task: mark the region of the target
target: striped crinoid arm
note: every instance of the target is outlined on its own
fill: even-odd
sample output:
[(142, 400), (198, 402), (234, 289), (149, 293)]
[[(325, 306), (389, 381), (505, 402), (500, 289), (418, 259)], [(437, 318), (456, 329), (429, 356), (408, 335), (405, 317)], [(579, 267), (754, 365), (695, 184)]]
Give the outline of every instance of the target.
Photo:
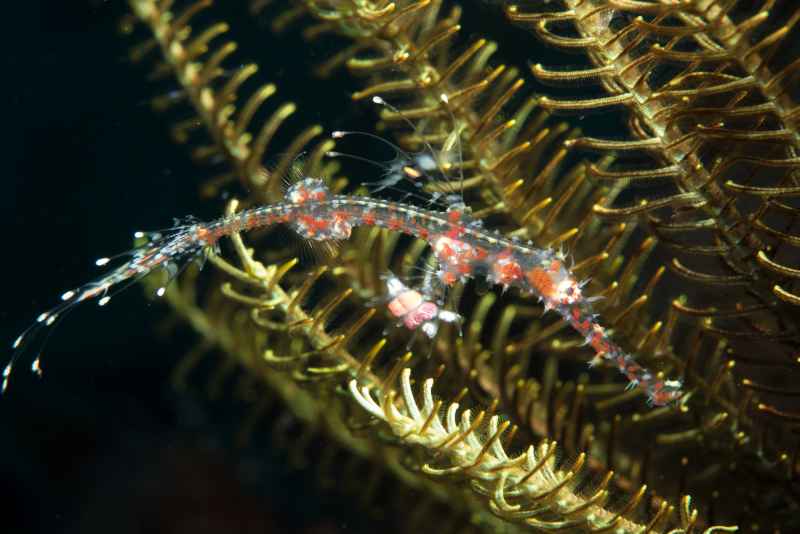
[[(601, 205), (596, 208), (599, 215), (616, 219), (645, 218), (652, 232), (668, 245), (699, 256), (717, 256), (722, 260), (717, 270), (697, 260), (690, 266), (676, 256), (672, 262), (675, 272), (692, 281), (715, 287), (744, 287), (768, 308), (783, 303), (799, 305), (797, 235), (793, 234), (797, 210), (792, 200), (800, 193), (796, 175), (800, 109), (794, 83), (799, 63), (789, 55), (792, 33), (800, 15), (788, 2), (721, 2), (702, 0), (684, 2), (565, 0), (565, 11), (529, 12), (514, 4), (508, 8), (509, 18), (529, 24), (540, 38), (551, 44), (586, 51), (593, 66), (576, 70), (549, 69), (537, 63), (532, 72), (543, 81), (570, 82), (597, 82), (611, 95), (588, 99), (564, 100), (542, 97), (539, 104), (552, 110), (583, 111), (623, 105), (631, 109), (630, 128), (636, 139), (625, 141), (583, 137), (570, 141), (574, 145), (608, 151), (645, 153), (655, 164), (648, 168), (590, 169), (596, 179), (659, 184), (672, 181), (673, 192), (632, 206)], [(772, 328), (777, 335), (796, 334), (796, 328), (779, 321), (761, 325), (764, 335)], [(761, 307), (749, 316), (765, 315)]]
[(581, 112), (624, 106), (630, 111), (629, 126), (633, 139), (621, 140), (581, 137), (570, 142), (576, 146), (619, 154), (615, 165), (606, 169), (590, 166), (589, 175), (599, 182), (650, 186), (651, 194), (631, 205), (631, 193), (616, 201), (596, 206), (598, 216), (613, 221), (641, 222), (670, 257), (671, 272), (683, 280), (667, 298), (688, 292), (673, 302), (673, 309), (683, 320), (698, 321), (706, 331), (726, 342), (724, 362), (731, 371), (736, 364), (741, 411), (753, 415), (757, 425), (778, 432), (765, 447), (781, 470), (788, 470), (794, 480), (798, 467), (788, 460), (797, 441), (785, 433), (796, 421), (797, 344), (800, 339), (796, 306), (800, 304), (800, 264), (797, 203), (800, 132), (797, 81), (796, 27), (800, 13), (792, 2), (683, 1), (564, 0), (560, 6), (512, 5), (507, 11), (510, 18), (531, 27), (542, 40), (557, 46), (585, 51), (591, 63), (584, 68), (567, 70), (534, 64), (532, 73), (546, 83), (598, 83), (607, 94), (581, 99), (540, 98), (540, 104), (550, 110)]
[[(664, 503), (648, 521), (639, 523), (632, 519), (646, 490), (641, 487), (628, 502), (620, 505), (613, 511), (605, 507), (609, 496), (607, 487), (612, 474), (608, 473), (592, 491), (584, 494), (575, 490), (581, 469), (586, 459), (583, 453), (570, 464), (557, 464), (557, 443), (545, 441), (538, 446), (528, 446), (521, 454), (509, 456), (503, 438), (511, 424), (498, 414), (480, 410), (474, 417), (470, 409), (461, 411), (458, 402), (445, 405), (441, 400), (434, 400), (432, 377), (423, 381), (421, 389), (422, 406), (418, 405), (409, 367), (400, 372), (399, 394), (392, 382), (386, 382), (383, 390), (360, 384), (355, 378), (349, 382), (350, 393), (363, 408), (374, 417), (385, 422), (402, 443), (420, 445), (437, 464), (423, 463), (420, 471), (434, 478), (458, 476), (467, 480), (475, 492), (485, 497), (492, 512), (510, 521), (521, 523), (539, 531), (604, 532), (630, 533), (653, 532), (685, 533), (698, 530), (697, 513), (691, 509), (688, 497), (683, 500), (682, 512), (676, 521), (674, 508)], [(734, 532), (736, 527), (709, 527), (705, 532)]]
[[(238, 180), (245, 188), (259, 192), (254, 201), (265, 202), (279, 198), (281, 180), (293, 163), (293, 158), (323, 132), (320, 125), (312, 125), (298, 133), (283, 156), (267, 170), (263, 162), (268, 147), (282, 125), (298, 108), (293, 102), (283, 102), (270, 111), (265, 111), (266, 103), (278, 90), (274, 83), (260, 84), (251, 91), (242, 88), (258, 73), (258, 65), (254, 63), (237, 64), (234, 68), (227, 66), (239, 46), (233, 40), (225, 39), (230, 29), (226, 22), (203, 21), (192, 26), (213, 4), (213, 0), (196, 0), (185, 3), (178, 12), (173, 3), (153, 0), (129, 0), (134, 18), (147, 26), (151, 36), (131, 51), (131, 59), (139, 63), (154, 49), (160, 50), (161, 56), (151, 76), (155, 80), (172, 77), (179, 85), (179, 89), (171, 89), (152, 100), (155, 110), (163, 111), (188, 102), (192, 112), (173, 126), (172, 135), (177, 142), (186, 143), (193, 132), (201, 128), (212, 141), (193, 148), (193, 157), (197, 162), (224, 166), (224, 171), (203, 186), (205, 196), (214, 196), (224, 184)], [(310, 148), (304, 170), (322, 174), (330, 171), (332, 164), (322, 162), (323, 154), (334, 147), (333, 140), (325, 140)], [(132, 24), (125, 24), (126, 31), (133, 31)], [(266, 114), (263, 123), (257, 119)]]

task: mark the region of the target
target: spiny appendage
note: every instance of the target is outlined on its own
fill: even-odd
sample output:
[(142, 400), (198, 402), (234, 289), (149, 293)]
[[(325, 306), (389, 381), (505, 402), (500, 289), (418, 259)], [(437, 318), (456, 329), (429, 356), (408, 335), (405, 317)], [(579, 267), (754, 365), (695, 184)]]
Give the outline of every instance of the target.
[(193, 260), (202, 260), (206, 249), (215, 245), (214, 241), (202, 238), (206, 226), (192, 218), (162, 232), (136, 232), (134, 236), (136, 240), (146, 239), (145, 244), (113, 257), (103, 257), (94, 262), (100, 268), (117, 259), (128, 258), (126, 262), (101, 278), (65, 292), (61, 296), (61, 303), (38, 315), (35, 321), (20, 334), (12, 344), (13, 353), (3, 372), (3, 379), (0, 394), (7, 390), (13, 367), (24, 353), (35, 346), (38, 350), (31, 366), (32, 371), (41, 376), (41, 353), (53, 329), (64, 316), (78, 305), (88, 300), (96, 300), (99, 306), (106, 306), (113, 296), (155, 270), (162, 269), (167, 273), (168, 281), (157, 290), (157, 296), (163, 296), (167, 285)]

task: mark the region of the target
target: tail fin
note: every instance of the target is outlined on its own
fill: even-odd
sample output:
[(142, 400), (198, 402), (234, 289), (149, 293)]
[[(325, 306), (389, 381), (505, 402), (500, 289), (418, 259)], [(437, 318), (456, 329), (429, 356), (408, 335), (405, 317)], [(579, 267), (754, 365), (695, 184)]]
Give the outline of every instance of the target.
[(100, 258), (94, 263), (101, 268), (119, 258), (127, 257), (128, 261), (98, 279), (62, 293), (60, 303), (38, 315), (35, 321), (20, 334), (12, 344), (13, 353), (10, 360), (3, 370), (0, 393), (4, 393), (8, 387), (12, 370), (22, 356), (30, 350), (37, 348), (37, 354), (31, 364), (31, 370), (40, 375), (42, 371), (40, 359), (41, 353), (56, 325), (72, 310), (85, 301), (95, 300), (99, 306), (105, 306), (113, 296), (127, 288), (155, 270), (164, 269), (169, 275), (168, 282), (157, 291), (157, 296), (162, 296), (167, 285), (193, 260), (204, 257), (210, 244), (202, 238), (205, 225), (189, 218), (184, 224), (180, 224), (161, 232), (146, 233), (137, 232), (134, 237), (147, 240), (143, 244), (117, 256)]

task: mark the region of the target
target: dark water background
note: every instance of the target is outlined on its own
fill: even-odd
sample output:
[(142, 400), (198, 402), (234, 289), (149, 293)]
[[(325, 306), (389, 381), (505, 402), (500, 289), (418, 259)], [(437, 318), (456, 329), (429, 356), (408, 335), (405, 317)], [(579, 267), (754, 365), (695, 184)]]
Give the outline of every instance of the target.
[[(243, 410), (222, 400), (208, 403), (199, 384), (191, 393), (177, 393), (168, 381), (171, 370), (195, 339), (183, 329), (160, 335), (155, 327), (165, 321), (164, 305), (148, 300), (134, 287), (102, 309), (89, 304), (73, 312), (50, 339), (42, 363), (45, 377), (38, 379), (28, 372), (29, 360), (19, 365), (6, 397), (0, 399), (0, 528), (5, 532), (129, 533), (282, 532), (367, 532), (371, 523), (341, 497), (317, 491), (313, 475), (288, 468), (285, 452), (270, 449), (269, 435), (258, 437), (242, 450), (230, 444)], [(14, 2), (6, 15), (2, 52), (3, 163), (0, 197), (5, 229), (2, 247), (3, 292), (0, 302), (0, 340), (6, 347), (38, 313), (56, 303), (61, 292), (96, 277), (93, 259), (130, 248), (132, 231), (169, 226), (173, 217), (192, 214), (210, 218), (222, 212), (223, 199), (200, 203), (195, 192), (206, 175), (191, 163), (186, 150), (170, 142), (168, 120), (150, 110), (149, 101), (158, 89), (144, 81), (150, 67), (132, 66), (126, 58), (132, 40), (121, 37), (116, 30), (125, 8), (124, 2), (42, 1)], [(244, 50), (259, 52), (265, 80), (277, 81), (284, 97), (302, 102), (299, 124), (321, 121), (329, 128), (368, 128), (372, 114), (349, 103), (350, 86), (343, 81), (326, 84), (324, 93), (314, 82), (295, 82), (295, 71), (308, 74), (309, 64), (318, 61), (297, 36), (267, 42), (268, 30), (254, 23), (233, 33)], [(527, 54), (533, 41), (527, 34), (512, 35), (500, 23), (498, 32), (520, 56)], [(490, 29), (492, 4), (482, 2), (472, 18), (473, 28)], [(243, 10), (235, 1), (220, 9)], [(3, 366), (11, 350), (4, 349), (0, 354)]]

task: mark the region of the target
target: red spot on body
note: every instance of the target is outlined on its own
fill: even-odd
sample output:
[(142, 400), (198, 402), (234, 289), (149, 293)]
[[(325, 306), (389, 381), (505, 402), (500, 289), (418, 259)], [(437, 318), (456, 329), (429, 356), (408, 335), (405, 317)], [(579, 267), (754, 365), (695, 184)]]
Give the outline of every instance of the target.
[(329, 221), (322, 219), (318, 219), (309, 215), (300, 215), (298, 218), (299, 222), (303, 225), (304, 234), (307, 236), (314, 236), (321, 232), (325, 232), (329, 227)]
[(350, 222), (350, 217), (348, 213), (344, 211), (337, 211), (332, 213), (332, 222), (331, 226), (332, 230), (332, 237), (336, 239), (346, 239), (350, 237), (352, 229), (352, 226)]
[(199, 241), (208, 242), (209, 242), (210, 237), (211, 235), (207, 228), (201, 227), (196, 230), (196, 237)]
[[(508, 255), (501, 255), (493, 265), (493, 270), (494, 278), (497, 283), (507, 285), (519, 280), (523, 275), (522, 267)], [(479, 249), (481, 251), (485, 253), (485, 250)]]
[(443, 260), (446, 262), (449, 262), (450, 258), (454, 256), (455, 252), (453, 248), (450, 243), (450, 238), (440, 238), (436, 240), (434, 246), (435, 252), (440, 261)]
[(543, 269), (539, 267), (535, 267), (527, 273), (527, 278), (529, 282), (542, 297), (547, 298), (552, 298), (556, 290), (554, 283), (549, 274)]
[(453, 239), (457, 239), (459, 237), (463, 234), (465, 230), (463, 226), (457, 224), (453, 224), (446, 234), (449, 238)]
[(393, 217), (388, 220), (387, 225), (388, 229), (392, 230), (393, 231), (398, 231), (402, 228), (404, 223), (403, 223), (402, 219), (395, 217)]
[(604, 352), (609, 352), (610, 348), (606, 341), (599, 333), (595, 332), (592, 336), (591, 345), (595, 350), (595, 351), (599, 353)]
[(434, 252), (442, 265), (442, 273), (440, 277), (445, 284), (450, 284), (456, 281), (460, 276), (470, 274), (473, 270), (473, 263), (477, 260), (479, 255), (476, 251), (475, 247), (464, 241), (454, 239), (447, 235), (443, 235), (431, 240)]
[(454, 273), (447, 271), (442, 273), (441, 278), (442, 282), (447, 285), (451, 285), (455, 283), (457, 280), (457, 278)]

